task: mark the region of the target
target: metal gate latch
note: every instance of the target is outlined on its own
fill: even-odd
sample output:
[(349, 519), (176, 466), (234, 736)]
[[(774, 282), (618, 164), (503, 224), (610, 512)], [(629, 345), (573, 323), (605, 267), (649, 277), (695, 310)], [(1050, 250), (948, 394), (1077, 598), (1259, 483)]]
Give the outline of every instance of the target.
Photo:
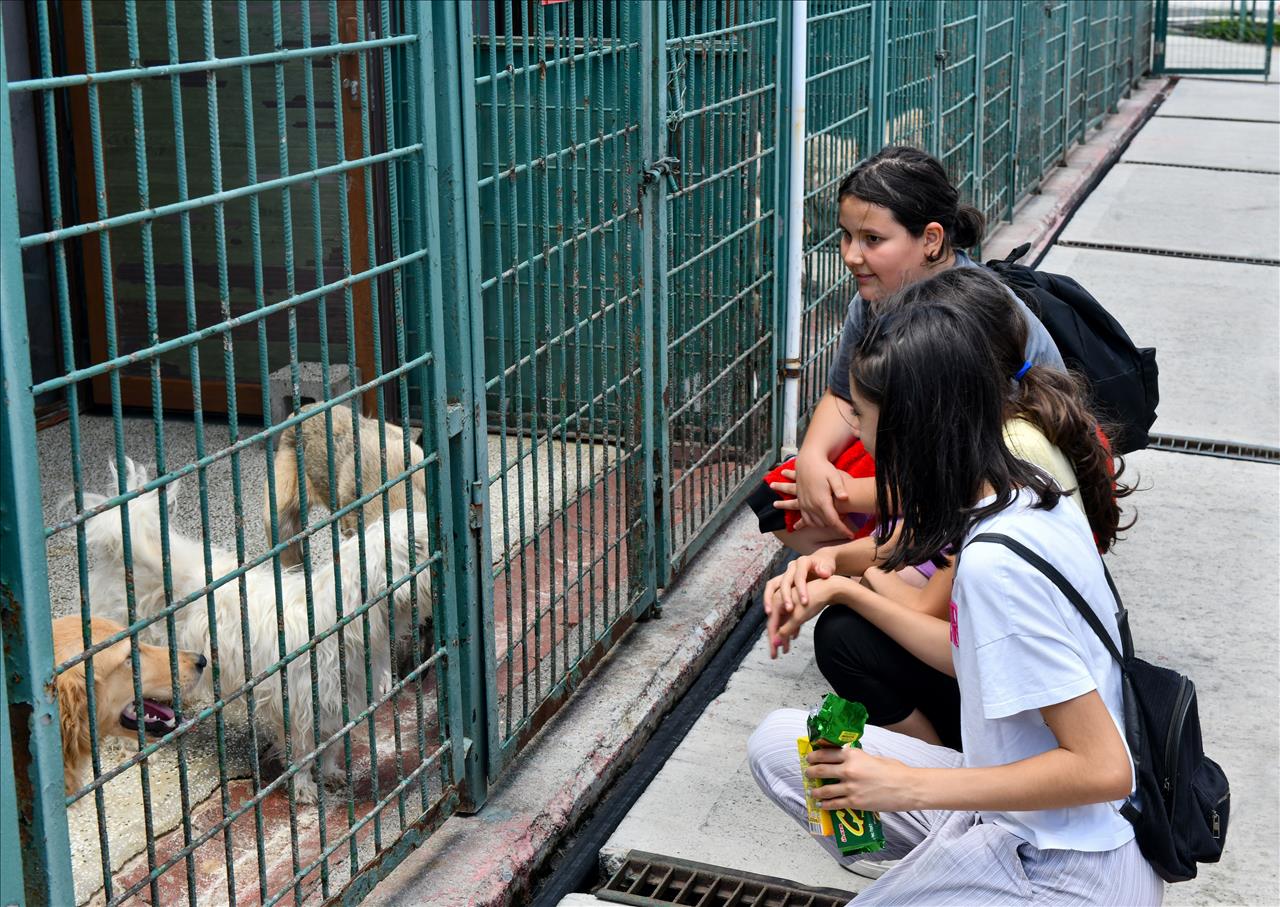
[(664, 177), (671, 179), (674, 185), (674, 177), (675, 169), (679, 164), (678, 158), (668, 156), (659, 159), (644, 169), (641, 174), (642, 184), (647, 185), (657, 182)]

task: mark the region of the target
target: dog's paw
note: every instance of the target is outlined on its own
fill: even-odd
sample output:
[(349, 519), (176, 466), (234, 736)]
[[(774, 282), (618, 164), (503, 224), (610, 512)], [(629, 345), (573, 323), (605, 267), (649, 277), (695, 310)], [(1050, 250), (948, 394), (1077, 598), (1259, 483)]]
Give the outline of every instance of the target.
[(297, 803), (305, 805), (313, 805), (317, 802), (319, 795), (318, 788), (308, 769), (296, 774), (294, 781), (295, 787), (295, 799)]

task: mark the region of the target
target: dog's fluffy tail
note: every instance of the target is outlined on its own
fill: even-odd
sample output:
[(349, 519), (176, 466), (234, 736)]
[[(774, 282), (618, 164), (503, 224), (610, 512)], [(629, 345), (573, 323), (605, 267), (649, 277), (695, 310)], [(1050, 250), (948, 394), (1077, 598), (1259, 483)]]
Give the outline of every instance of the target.
[[(274, 457), (273, 467), (276, 501), (276, 517), (280, 540), (287, 539), (301, 531), (299, 490), (297, 471), (296, 430), (292, 426), (280, 434)], [(301, 547), (297, 542), (283, 549), (279, 558), (282, 566), (290, 567), (301, 563)], [(269, 542), (271, 538), (271, 498), (268, 489), (264, 487), (263, 520), (264, 532)]]

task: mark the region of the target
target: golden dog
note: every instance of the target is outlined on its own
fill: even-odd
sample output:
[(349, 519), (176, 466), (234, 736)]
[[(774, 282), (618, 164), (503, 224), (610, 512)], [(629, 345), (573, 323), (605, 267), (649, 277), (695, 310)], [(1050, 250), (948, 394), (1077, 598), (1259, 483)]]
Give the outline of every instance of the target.
[[(345, 507), (358, 499), (355, 457), (356, 442), (350, 408), (340, 405), (332, 408), (333, 457), (336, 488), (330, 489), (326, 428), (323, 413), (313, 416), (281, 432), (276, 448), (273, 466), (276, 494), (277, 525), (280, 539), (286, 539), (302, 531), (296, 450), (301, 447), (305, 463), (304, 473), (308, 505), (331, 506), (331, 491), (336, 510)], [(360, 495), (366, 495), (382, 486), (380, 431), (377, 420), (362, 416), (359, 421), (360, 439)], [(407, 508), (406, 484), (413, 488), (413, 510), (426, 511), (425, 477), (422, 470), (416, 470), (407, 481), (398, 481), (387, 490), (388, 507), (391, 512)], [(405, 470), (403, 428), (385, 421), (386, 473), (389, 481)], [(382, 494), (376, 494), (363, 506), (365, 525), (370, 526), (382, 517)], [(280, 553), (281, 566), (290, 567), (301, 563), (301, 544), (295, 543)], [(358, 510), (352, 510), (339, 519), (342, 535), (351, 536), (358, 529)], [(271, 529), (271, 503), (268, 489), (264, 486), (263, 518), (265, 534), (269, 540)], [(410, 442), (410, 468), (426, 459), (420, 445)], [(302, 411), (315, 408), (315, 403)]]
[[(166, 648), (133, 642), (125, 638), (93, 656), (94, 717), (89, 716), (85, 663), (80, 662), (57, 676), (55, 682), (61, 722), (65, 790), (68, 797), (78, 788), (91, 756), (90, 720), (96, 722), (98, 738), (113, 736), (136, 741), (139, 722), (149, 735), (159, 737), (176, 727), (176, 715), (161, 702), (171, 701), (172, 694), (169, 653)], [(62, 664), (84, 651), (81, 618), (76, 615), (53, 620), (54, 663)], [(190, 691), (199, 679), (207, 663), (205, 656), (197, 652), (178, 650), (178, 678), (184, 692)], [(91, 619), (91, 638), (95, 644), (122, 631), (123, 627), (113, 621), (96, 617)], [(140, 723), (136, 710), (131, 659), (131, 645), (137, 645), (144, 714)]]

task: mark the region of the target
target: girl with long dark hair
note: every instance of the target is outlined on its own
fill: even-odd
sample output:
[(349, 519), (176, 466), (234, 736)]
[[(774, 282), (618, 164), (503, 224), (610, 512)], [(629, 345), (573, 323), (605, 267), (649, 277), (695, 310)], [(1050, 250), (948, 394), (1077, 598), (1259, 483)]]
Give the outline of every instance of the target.
[[(922, 613), (945, 619), (951, 601), (952, 566), (935, 567), (941, 547), (928, 554), (918, 565), (931, 575), (923, 590), (903, 581), (883, 553), (897, 536), (888, 531), (898, 520), (895, 508), (903, 506), (901, 525), (917, 520), (915, 506), (901, 494), (889, 501), (878, 494), (883, 521), (878, 537), (823, 548), (795, 560), (766, 586), (765, 599), (773, 654), (787, 650), (793, 634), (781, 632), (784, 626), (797, 627), (816, 614), (814, 645), (819, 668), (837, 694), (866, 704), (872, 721), (890, 729), (954, 748), (961, 748), (959, 691), (954, 678), (915, 657), (875, 621), (849, 608), (808, 610), (808, 582), (837, 575), (858, 576), (872, 589)], [(1085, 404), (1084, 389), (1077, 378), (1059, 370), (1028, 365), (1025, 358), (1027, 322), (996, 279), (981, 269), (956, 269), (900, 292), (877, 304), (873, 311), (885, 313), (925, 303), (962, 310), (989, 348), (998, 368), (1006, 375), (1002, 430), (1004, 444), (1016, 457), (1041, 469), (1086, 517), (1100, 551), (1110, 550), (1122, 528), (1119, 501), (1131, 491), (1122, 484), (1096, 420)], [(935, 364), (945, 377), (946, 360)], [(926, 468), (942, 469), (935, 459)]]
[[(829, 782), (814, 792), (825, 808), (877, 809), (883, 822), (887, 847), (872, 858), (902, 861), (857, 896), (859, 905), (1013, 903), (1146, 905), (1161, 903), (1163, 888), (1117, 808), (1133, 789), (1133, 767), (1125, 742), (1120, 670), (1083, 618), (1044, 576), (1001, 545), (967, 542), (981, 532), (1011, 535), (1047, 560), (1079, 590), (1113, 638), (1119, 634), (1094, 532), (1114, 538), (1115, 521), (1090, 521), (1047, 472), (1012, 453), (1005, 439), (1012, 373), (996, 354), (987, 326), (963, 297), (992, 291), (978, 275), (946, 274), (917, 285), (871, 324), (852, 361), (851, 396), (855, 429), (876, 461), (877, 509), (886, 570), (951, 552), (956, 564), (948, 618), (942, 619), (896, 602), (851, 578), (835, 576), (808, 582), (807, 601), (779, 631), (793, 636), (803, 619), (822, 609), (849, 609), (875, 623), (919, 660), (957, 679), (964, 753), (870, 725), (858, 748), (821, 750), (809, 755), (805, 775)], [(751, 770), (765, 794), (807, 828), (802, 777), (794, 741), (805, 734), (805, 711), (781, 710), (770, 714), (752, 735), (748, 748)], [(1101, 494), (1110, 483), (1103, 473), (1091, 478)], [(1018, 366), (1023, 382), (1037, 370)], [(825, 837), (821, 843), (847, 863)]]

